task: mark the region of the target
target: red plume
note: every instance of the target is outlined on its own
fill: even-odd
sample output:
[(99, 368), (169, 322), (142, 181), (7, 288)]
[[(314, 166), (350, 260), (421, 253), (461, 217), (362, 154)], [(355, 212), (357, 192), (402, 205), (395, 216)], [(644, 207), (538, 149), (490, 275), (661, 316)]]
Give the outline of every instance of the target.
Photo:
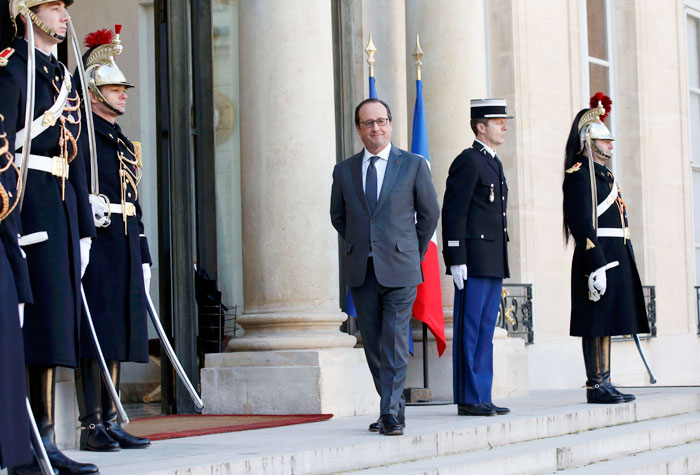
[(604, 115), (600, 116), (600, 120), (603, 121), (605, 120), (611, 111), (612, 101), (609, 97), (601, 92), (596, 92), (590, 99), (590, 108), (594, 108), (597, 107), (600, 101), (604, 107), (606, 111)]
[(111, 43), (114, 37), (114, 32), (108, 29), (103, 29), (90, 33), (84, 38), (84, 44), (88, 49), (103, 45)]
[(115, 27), (115, 31), (118, 36), (121, 33), (122, 25), (118, 24), (116, 24)]

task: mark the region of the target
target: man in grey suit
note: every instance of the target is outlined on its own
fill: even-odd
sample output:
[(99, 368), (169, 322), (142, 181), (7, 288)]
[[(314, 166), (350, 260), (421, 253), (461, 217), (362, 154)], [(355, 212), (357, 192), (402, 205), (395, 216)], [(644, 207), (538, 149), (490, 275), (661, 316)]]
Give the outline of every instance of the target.
[(396, 148), (391, 143), (392, 123), (390, 107), (381, 100), (372, 98), (361, 102), (355, 110), (355, 128), (364, 145), (364, 150), (336, 165), (334, 169), (330, 211), (332, 224), (344, 240), (346, 284), (350, 289), (356, 310), (365, 352), (377, 391), (381, 397), (380, 419), (369, 428), (387, 435), (402, 435), (405, 424), (403, 392), (408, 364), (408, 341), (411, 314), (417, 287), (423, 280), (420, 264), (436, 227), (439, 216), (439, 205), (428, 165), (424, 158)]

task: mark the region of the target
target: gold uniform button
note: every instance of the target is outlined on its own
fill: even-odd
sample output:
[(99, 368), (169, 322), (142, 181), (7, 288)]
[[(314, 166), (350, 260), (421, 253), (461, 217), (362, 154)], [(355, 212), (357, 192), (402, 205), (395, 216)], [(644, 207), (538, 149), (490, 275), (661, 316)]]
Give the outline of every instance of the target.
[(507, 232), (507, 228), (504, 228), (504, 232)]
[(483, 239), (484, 239), (484, 235), (480, 235), (480, 238)]
[(506, 212), (503, 212), (503, 216), (505, 217), (506, 216)]

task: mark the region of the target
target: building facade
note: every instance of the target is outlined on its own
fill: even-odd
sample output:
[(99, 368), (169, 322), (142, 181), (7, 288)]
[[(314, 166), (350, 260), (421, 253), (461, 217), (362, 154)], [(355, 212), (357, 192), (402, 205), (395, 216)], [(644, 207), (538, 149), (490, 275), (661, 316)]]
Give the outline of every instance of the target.
[[(170, 0), (77, 2), (70, 10), (79, 33), (123, 23), (121, 68), (136, 86), (121, 124), (127, 136), (142, 140), (146, 159), (141, 193), (149, 243), (158, 243), (152, 292), (185, 366), (201, 386), (209, 412), (331, 412), (340, 416), (376, 411), (376, 397), (363, 356), (354, 337), (338, 330), (347, 316), (340, 310), (344, 296), (338, 241), (328, 215), (332, 169), (336, 162), (361, 150), (353, 128), (353, 107), (368, 95), (365, 47), (371, 34), (377, 49), (374, 66), (378, 95), (392, 106), (394, 145), (409, 148), (415, 88), (415, 66), (411, 53), (420, 34), (423, 84), (433, 179), (441, 200), (450, 163), (474, 139), (469, 127), (469, 98), (505, 97), (514, 116), (506, 142), (499, 152), (509, 181), (510, 284), (531, 284), (532, 344), (496, 331), (496, 396), (523, 394), (529, 390), (582, 387), (585, 377), (579, 339), (568, 336), (571, 248), (564, 245), (562, 234), (562, 192), (564, 147), (573, 118), (596, 90), (604, 91), (614, 100), (610, 126), (617, 140), (613, 168), (624, 192), (642, 284), (653, 288), (656, 334), (642, 342), (660, 385), (700, 384), (700, 344), (696, 290), (700, 277), (700, 1), (599, 0), (531, 1), (519, 0)], [(193, 264), (215, 281), (226, 306), (236, 306), (238, 330), (222, 352), (197, 361), (197, 318)], [(451, 399), (451, 344), (452, 280), (444, 276), (442, 290), (449, 350), (440, 360), (430, 344), (431, 388), (436, 399)], [(632, 341), (621, 339), (613, 343), (612, 373), (615, 384), (648, 385), (648, 377)], [(186, 393), (163, 379), (163, 394), (170, 410), (191, 411)], [(408, 375), (412, 386), (422, 385), (422, 363), (419, 347)], [(129, 377), (136, 383), (157, 379), (158, 370), (133, 368)], [(413, 340), (423, 338), (418, 325)]]

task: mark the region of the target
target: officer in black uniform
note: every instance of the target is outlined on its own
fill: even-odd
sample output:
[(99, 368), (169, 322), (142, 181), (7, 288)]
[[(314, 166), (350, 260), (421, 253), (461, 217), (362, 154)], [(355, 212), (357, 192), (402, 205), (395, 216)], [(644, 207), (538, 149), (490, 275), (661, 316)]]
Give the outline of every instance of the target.
[(620, 186), (607, 166), (612, 156), (614, 138), (602, 120), (608, 115), (612, 101), (600, 92), (591, 98), (591, 109), (582, 109), (574, 119), (566, 147), (565, 170), (563, 188), (564, 235), (566, 242), (572, 235), (575, 243), (571, 275), (571, 312), (570, 335), (581, 336), (586, 375), (587, 399), (588, 403), (619, 403), (635, 400), (633, 395), (620, 393), (610, 382), (610, 336), (650, 332), (642, 288), (631, 242), (625, 203), (622, 198)]
[(9, 152), (9, 146), (3, 124), (4, 120), (0, 115), (0, 325), (0, 414), (0, 467), (9, 467), (32, 463), (29, 434), (29, 420), (26, 407), (26, 383), (24, 357), (24, 350), (21, 327), (23, 319), (24, 305), (32, 300), (27, 266), (18, 242), (20, 224), (18, 205), (21, 188), (19, 177), (19, 170), (14, 163), (14, 155)]
[[(122, 47), (119, 37), (121, 26), (117, 25), (115, 31), (101, 30), (87, 36), (85, 42), (90, 48), (83, 58), (87, 76), (95, 130), (100, 200), (91, 199), (96, 216), (105, 216), (95, 220), (97, 235), (92, 247), (90, 264), (86, 272), (84, 285), (96, 332), (115, 387), (119, 390), (120, 361), (148, 362), (147, 304), (146, 297), (151, 261), (142, 221), (137, 187), (141, 178), (142, 163), (139, 144), (132, 143), (122, 132), (115, 120), (126, 111), (127, 89), (132, 87), (114, 61), (114, 56), (121, 53)], [(101, 380), (96, 357), (90, 345), (82, 341), (78, 388), (81, 429), (80, 450), (99, 451), (114, 451), (123, 448), (142, 448), (151, 444), (148, 439), (133, 436), (121, 428), (117, 420), (117, 410)], [(91, 163), (87, 161), (87, 175), (91, 176)], [(110, 213), (104, 213), (102, 207), (108, 208)]]
[(471, 127), (476, 137), (472, 147), (463, 151), (453, 162), (449, 170), (443, 203), (442, 220), (443, 254), (448, 274), (452, 275), (455, 285), (453, 355), (453, 389), (459, 415), (482, 416), (502, 415), (510, 412), (508, 408), (493, 405), (491, 394), (493, 375), (493, 338), (500, 302), (503, 279), (509, 277), (507, 246), (508, 239), (506, 214), (508, 190), (502, 164), (496, 154), (495, 148), (504, 142), (507, 129), (506, 101), (502, 99), (471, 100)]
[[(0, 67), (0, 113), (4, 116), (10, 152), (20, 154), (24, 140), (24, 122), (27, 99), (27, 80), (28, 42), (22, 37), (26, 28), (33, 28), (35, 40), (35, 106), (31, 131), (31, 154), (21, 166), (29, 169), (21, 217), (23, 250), (26, 254), (34, 303), (26, 305), (23, 333), (30, 403), (52, 466), (62, 474), (98, 472), (97, 465), (76, 463), (59, 451), (55, 443), (55, 366), (77, 368), (81, 314), (80, 277), (88, 263), (90, 242), (95, 233), (89, 201), (82, 147), (77, 146), (80, 139), (80, 119), (79, 100), (71, 77), (64, 66), (51, 54), (51, 48), (65, 39), (70, 18), (66, 8), (74, 1), (26, 0), (10, 0), (10, 17), (14, 25), (4, 25), (3, 29), (17, 27), (17, 37), (1, 54), (4, 66)], [(26, 15), (31, 16), (28, 25)]]

